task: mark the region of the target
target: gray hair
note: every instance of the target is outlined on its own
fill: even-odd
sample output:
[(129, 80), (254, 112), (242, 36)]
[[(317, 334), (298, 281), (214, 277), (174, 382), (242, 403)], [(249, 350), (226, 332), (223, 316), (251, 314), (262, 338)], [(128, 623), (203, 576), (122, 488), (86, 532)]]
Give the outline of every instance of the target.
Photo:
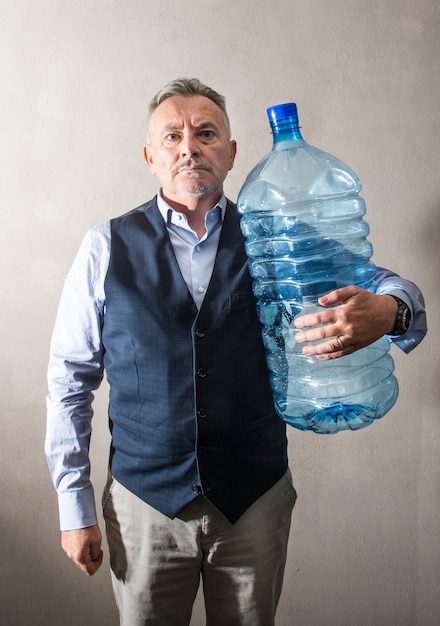
[(206, 97), (215, 103), (220, 109), (224, 117), (229, 137), (231, 136), (231, 131), (229, 118), (226, 109), (226, 102), (224, 97), (214, 90), (201, 82), (199, 79), (195, 78), (190, 79), (186, 78), (181, 78), (169, 82), (154, 96), (149, 105), (149, 109), (148, 128), (151, 115), (160, 104), (167, 99), (174, 96), (187, 96), (198, 95)]

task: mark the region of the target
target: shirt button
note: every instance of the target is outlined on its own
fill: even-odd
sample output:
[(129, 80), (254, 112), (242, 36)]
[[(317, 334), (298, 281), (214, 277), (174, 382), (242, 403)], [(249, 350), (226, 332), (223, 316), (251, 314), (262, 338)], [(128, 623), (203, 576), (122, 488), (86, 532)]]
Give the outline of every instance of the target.
[(203, 293), (205, 290), (205, 288), (201, 286), (199, 286), (197, 290), (199, 293)]
[(201, 247), (202, 246), (199, 245), (195, 246), (195, 250), (196, 252), (200, 252), (201, 251)]

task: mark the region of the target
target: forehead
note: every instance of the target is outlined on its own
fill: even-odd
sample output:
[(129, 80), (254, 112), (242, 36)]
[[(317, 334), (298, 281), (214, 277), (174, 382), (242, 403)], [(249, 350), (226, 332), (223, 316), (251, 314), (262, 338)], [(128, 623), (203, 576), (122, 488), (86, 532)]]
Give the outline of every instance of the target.
[(173, 96), (163, 101), (152, 113), (150, 119), (150, 131), (159, 131), (165, 128), (181, 128), (188, 124), (194, 128), (203, 124), (210, 123), (218, 127), (226, 130), (226, 126), (223, 113), (219, 107), (210, 99), (200, 95), (193, 95), (189, 96)]

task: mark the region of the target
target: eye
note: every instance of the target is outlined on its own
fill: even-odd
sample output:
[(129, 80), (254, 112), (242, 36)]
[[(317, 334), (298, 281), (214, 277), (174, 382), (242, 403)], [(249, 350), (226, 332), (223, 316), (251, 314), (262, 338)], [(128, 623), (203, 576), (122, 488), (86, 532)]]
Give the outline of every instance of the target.
[(169, 133), (168, 133), (165, 138), (167, 140), (165, 141), (174, 142), (178, 139), (178, 134), (173, 132)]
[(200, 137), (203, 141), (208, 142), (209, 142), (213, 141), (216, 137), (216, 133), (211, 129), (205, 129), (200, 131)]

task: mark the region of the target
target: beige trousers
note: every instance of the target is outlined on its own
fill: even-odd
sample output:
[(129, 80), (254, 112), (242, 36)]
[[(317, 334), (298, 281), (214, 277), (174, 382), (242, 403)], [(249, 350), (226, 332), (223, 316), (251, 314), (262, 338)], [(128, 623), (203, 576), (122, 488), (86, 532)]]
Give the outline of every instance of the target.
[(282, 586), (292, 511), (296, 498), (289, 470), (286, 475), (248, 509), (234, 526), (230, 524), (207, 499), (201, 496), (188, 505), (172, 520), (145, 503), (112, 478), (109, 482), (102, 499), (110, 557), (114, 592), (122, 626), (187, 626), (190, 622), (193, 603), (202, 578), (208, 626), (272, 626)]

